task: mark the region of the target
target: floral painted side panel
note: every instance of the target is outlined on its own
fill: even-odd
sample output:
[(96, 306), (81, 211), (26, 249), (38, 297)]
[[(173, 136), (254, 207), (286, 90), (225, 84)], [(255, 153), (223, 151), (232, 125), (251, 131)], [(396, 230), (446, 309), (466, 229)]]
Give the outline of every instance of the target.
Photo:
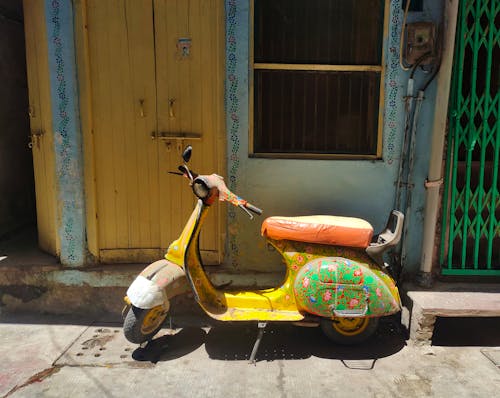
[(367, 265), (348, 259), (337, 257), (325, 257), (313, 260), (301, 268), (295, 280), (294, 288), (297, 304), (300, 309), (323, 317), (344, 316), (383, 316), (399, 311), (400, 307), (398, 299), (392, 294), (393, 283), (391, 279), (384, 279)]
[(339, 247), (290, 241), (268, 241), (282, 253), (288, 269), (287, 281), (292, 281), (296, 304), (299, 310), (325, 317), (342, 316), (381, 316), (391, 314), (400, 311), (400, 300), (398, 290), (393, 279), (372, 262), (363, 250), (345, 247)]

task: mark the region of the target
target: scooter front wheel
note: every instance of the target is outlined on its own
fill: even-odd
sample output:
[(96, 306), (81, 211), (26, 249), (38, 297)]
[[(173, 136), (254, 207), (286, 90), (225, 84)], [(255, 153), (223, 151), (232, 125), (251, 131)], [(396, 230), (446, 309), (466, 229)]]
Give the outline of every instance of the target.
[(377, 318), (356, 317), (352, 318), (337, 317), (332, 319), (322, 318), (321, 321), (321, 328), (327, 337), (336, 343), (346, 345), (358, 344), (368, 339), (377, 329), (379, 319)]
[(123, 326), (124, 334), (128, 341), (132, 343), (139, 344), (143, 343), (152, 339), (161, 328), (166, 318), (167, 314), (163, 306), (157, 306), (150, 309), (142, 309), (132, 305), (129, 310), (125, 318)]

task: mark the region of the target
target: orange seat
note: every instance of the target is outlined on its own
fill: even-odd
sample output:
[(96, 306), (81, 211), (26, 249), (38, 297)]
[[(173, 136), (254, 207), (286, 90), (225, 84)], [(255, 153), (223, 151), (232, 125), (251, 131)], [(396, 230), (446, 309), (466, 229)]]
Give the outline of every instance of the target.
[(262, 235), (269, 238), (277, 240), (289, 240), (330, 245), (365, 248), (370, 244), (373, 234), (373, 227), (367, 221), (358, 218), (316, 215), (316, 216), (284, 217), (269, 217), (263, 222), (261, 230)]

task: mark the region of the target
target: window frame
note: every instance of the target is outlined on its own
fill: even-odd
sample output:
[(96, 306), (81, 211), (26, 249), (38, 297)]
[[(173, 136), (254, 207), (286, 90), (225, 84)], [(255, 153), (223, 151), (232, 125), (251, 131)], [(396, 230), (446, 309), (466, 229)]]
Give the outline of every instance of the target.
[[(310, 159), (347, 159), (370, 160), (381, 160), (383, 152), (383, 140), (385, 93), (386, 49), (386, 41), (388, 36), (389, 26), (390, 0), (384, 0), (384, 17), (382, 35), (382, 42), (381, 61), (380, 65), (356, 65), (308, 64), (254, 63), (254, 33), (255, 17), (254, 12), (255, 4), (255, 0), (250, 0), (249, 21), (250, 27), (249, 32), (250, 36), (249, 45), (249, 157), (254, 158)], [(328, 154), (308, 153), (286, 152), (277, 153), (263, 152), (255, 152), (254, 143), (254, 104), (255, 100), (254, 95), (254, 86), (255, 70), (275, 70), (310, 71), (355, 72), (380, 72), (380, 78), (378, 117), (377, 140), (376, 154), (348, 154), (334, 153)]]

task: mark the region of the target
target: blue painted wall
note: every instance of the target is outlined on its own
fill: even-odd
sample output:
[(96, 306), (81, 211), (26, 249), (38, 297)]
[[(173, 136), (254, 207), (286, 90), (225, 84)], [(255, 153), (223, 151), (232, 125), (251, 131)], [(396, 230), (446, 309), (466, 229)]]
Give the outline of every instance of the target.
[[(403, 98), (405, 94), (408, 74), (399, 67), (399, 40), (403, 17), (400, 0), (391, 1), (389, 32), (384, 44), (386, 57), (385, 98), (383, 141), (383, 159), (375, 161), (363, 160), (317, 160), (257, 159), (248, 157), (249, 61), (249, 0), (226, 0), (227, 54), (226, 98), (228, 145), (228, 177), (230, 189), (265, 210), (263, 217), (252, 221), (238, 209), (229, 208), (227, 263), (236, 268), (264, 271), (274, 271), (281, 268), (278, 256), (268, 251), (264, 240), (260, 236), (260, 225), (265, 216), (284, 215), (331, 214), (366, 218), (377, 231), (383, 228), (390, 211), (394, 207), (395, 189), (403, 135), (404, 115)], [(430, 137), (434, 111), (435, 82), (427, 90), (418, 127), (415, 162), (413, 180), (415, 184), (412, 195), (413, 211), (409, 216), (409, 231), (406, 243), (407, 257), (405, 267), (411, 272), (418, 270), (421, 248), (424, 199), (424, 182), (428, 171)], [(408, 21), (424, 20), (441, 21), (442, 1), (425, 1), (424, 12), (409, 13)], [(429, 76), (419, 71), (416, 77), (416, 88), (420, 87)]]
[[(361, 160), (330, 160), (252, 159), (248, 157), (249, 45), (249, 0), (226, 0), (226, 68), (226, 101), (228, 156), (228, 181), (231, 189), (263, 209), (265, 216), (283, 215), (332, 214), (367, 218), (378, 231), (382, 228), (393, 205), (403, 131), (404, 113), (403, 101), (408, 74), (399, 68), (399, 38), (403, 16), (401, 0), (391, 1), (389, 32), (384, 44), (386, 57), (385, 97), (383, 141), (383, 159), (375, 161)], [(61, 263), (72, 266), (84, 265), (86, 251), (82, 143), (78, 106), (72, 3), (70, 0), (46, 0), (46, 18), (49, 46), (49, 56), (59, 204), (59, 231), (61, 242)], [(231, 267), (263, 271), (274, 271), (280, 268), (278, 256), (266, 250), (265, 242), (260, 236), (260, 219), (250, 220), (236, 208), (230, 208), (228, 221), (227, 262)], [(433, 83), (427, 91), (418, 128), (414, 176), (413, 211), (409, 216), (410, 225), (407, 246), (408, 257), (406, 263), (408, 270), (416, 270), (419, 264), (422, 235), (422, 212), (424, 204), (424, 181), (427, 173), (430, 137), (433, 116), (435, 88)], [(409, 20), (441, 20), (442, 1), (426, 1), (422, 13), (410, 13)], [(419, 72), (416, 87), (428, 77)]]
[(73, 18), (72, 0), (45, 0), (45, 19), (48, 43), (48, 55), (50, 79), (51, 102), (55, 152), (57, 197), (58, 231), (60, 239), (60, 260), (62, 264), (70, 266), (81, 266), (85, 264), (86, 257), (84, 182), (83, 177), (83, 158), (78, 99)]

